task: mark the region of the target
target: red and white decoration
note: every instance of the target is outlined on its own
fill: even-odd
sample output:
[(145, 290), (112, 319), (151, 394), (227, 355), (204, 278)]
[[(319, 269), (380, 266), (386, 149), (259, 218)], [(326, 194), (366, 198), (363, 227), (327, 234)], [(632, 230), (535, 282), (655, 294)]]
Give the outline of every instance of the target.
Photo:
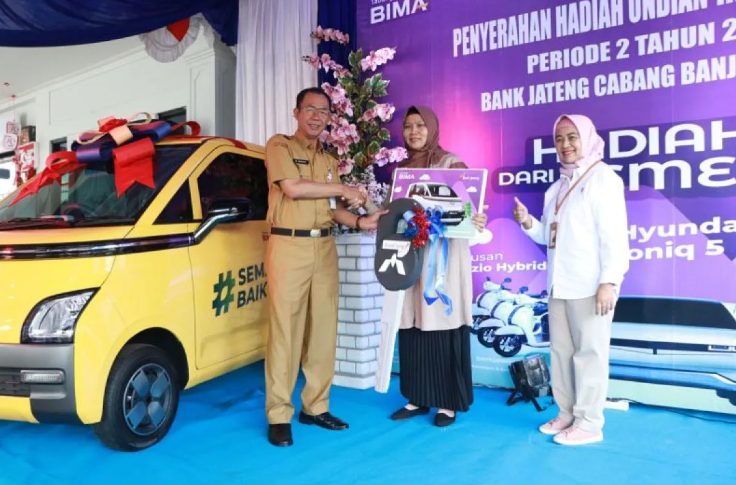
[(17, 122), (11, 118), (7, 118), (5, 119), (0, 119), (0, 140), (0, 152), (6, 152), (15, 150), (18, 143), (18, 137), (20, 130)]
[(160, 62), (171, 62), (177, 59), (184, 53), (187, 48), (195, 42), (201, 28), (207, 25), (206, 22), (201, 15), (196, 15), (189, 18), (183, 19), (153, 31), (138, 35), (145, 46), (145, 50), (151, 57)]
[(16, 169), (15, 173), (16, 175), (15, 182), (16, 188), (20, 186), (31, 178), (36, 174), (36, 141), (30, 142), (18, 146), (14, 158)]

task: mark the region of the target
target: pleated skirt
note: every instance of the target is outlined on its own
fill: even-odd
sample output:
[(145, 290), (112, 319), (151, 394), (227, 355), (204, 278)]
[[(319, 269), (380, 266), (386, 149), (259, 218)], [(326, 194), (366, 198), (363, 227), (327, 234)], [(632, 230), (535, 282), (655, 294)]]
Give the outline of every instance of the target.
[(416, 328), (399, 330), (400, 390), (403, 396), (410, 402), (416, 405), (441, 408), (459, 411), (467, 411), (473, 401), (472, 377), (470, 355), (470, 330), (468, 326), (462, 326), (456, 329), (437, 331), (422, 331)]

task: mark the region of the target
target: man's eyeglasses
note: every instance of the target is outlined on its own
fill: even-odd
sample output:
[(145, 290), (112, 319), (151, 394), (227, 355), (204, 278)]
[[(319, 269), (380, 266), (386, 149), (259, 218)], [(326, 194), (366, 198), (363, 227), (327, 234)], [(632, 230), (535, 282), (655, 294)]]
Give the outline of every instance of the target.
[(327, 118), (330, 114), (330, 110), (326, 108), (319, 108), (312, 106), (308, 106), (302, 109), (306, 113), (310, 116), (316, 114), (323, 118)]

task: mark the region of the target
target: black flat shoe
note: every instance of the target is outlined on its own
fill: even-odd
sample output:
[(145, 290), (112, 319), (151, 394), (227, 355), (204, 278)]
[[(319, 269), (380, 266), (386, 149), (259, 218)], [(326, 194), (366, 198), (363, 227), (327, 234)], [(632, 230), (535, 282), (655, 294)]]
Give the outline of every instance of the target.
[(440, 427), (445, 427), (450, 425), (454, 423), (456, 419), (456, 415), (454, 416), (449, 416), (446, 414), (439, 412), (435, 415), (434, 421), (434, 425)]
[(404, 406), (390, 415), (390, 420), (402, 420), (411, 418), (417, 416), (426, 414), (430, 411), (428, 407), (421, 406), (414, 409), (408, 409)]
[(300, 423), (312, 425), (315, 424), (323, 428), (330, 430), (343, 430), (349, 427), (348, 423), (345, 422), (327, 412), (317, 415), (310, 415), (300, 411), (299, 417), (298, 419)]
[(293, 445), (293, 442), (291, 430), (291, 424), (287, 423), (281, 424), (269, 424), (268, 435), (268, 441), (275, 446), (284, 447)]

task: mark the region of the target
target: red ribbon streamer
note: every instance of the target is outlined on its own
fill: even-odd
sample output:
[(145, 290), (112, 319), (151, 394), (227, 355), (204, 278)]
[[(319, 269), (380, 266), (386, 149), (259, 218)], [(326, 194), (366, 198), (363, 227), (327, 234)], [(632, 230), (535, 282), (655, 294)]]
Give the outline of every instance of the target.
[(11, 206), (18, 202), (29, 195), (38, 193), (42, 187), (56, 183), (60, 183), (61, 177), (66, 174), (85, 166), (78, 161), (76, 153), (72, 151), (64, 151), (50, 154), (46, 160), (46, 167), (39, 175), (23, 186), (19, 192), (10, 204)]
[(185, 126), (190, 128), (191, 134), (187, 136), (200, 136), (201, 127), (199, 123), (195, 121), (187, 121), (185, 122), (181, 122), (176, 124), (171, 127), (171, 133), (176, 132), (180, 128)]
[(112, 151), (114, 164), (116, 189), (118, 197), (122, 196), (133, 184), (137, 182), (155, 190), (155, 185), (153, 173), (153, 156), (155, 152), (155, 148), (153, 142), (148, 138), (144, 138), (132, 143), (127, 144), (117, 148)]

